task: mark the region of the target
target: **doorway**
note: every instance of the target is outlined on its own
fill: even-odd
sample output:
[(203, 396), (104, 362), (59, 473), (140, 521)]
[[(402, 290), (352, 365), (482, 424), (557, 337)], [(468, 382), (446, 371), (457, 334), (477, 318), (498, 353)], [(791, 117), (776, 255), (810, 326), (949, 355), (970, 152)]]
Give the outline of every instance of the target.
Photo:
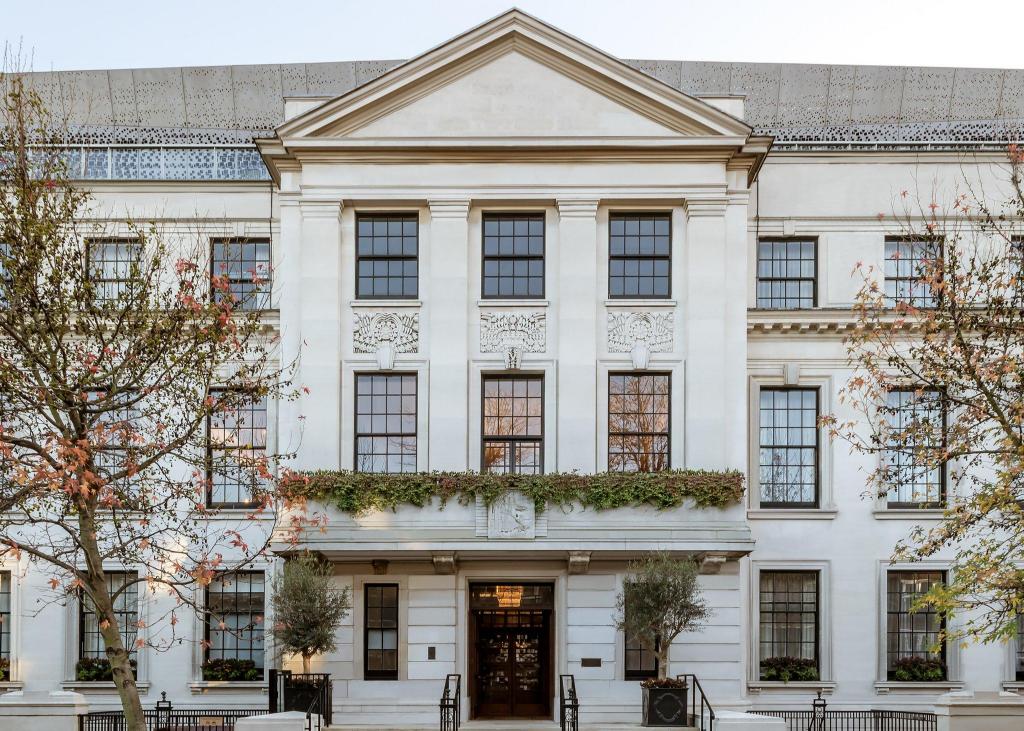
[(483, 583), (470, 585), (469, 652), (471, 709), (473, 718), (551, 718), (553, 647), (552, 638), (554, 585), (537, 583), (512, 584)]

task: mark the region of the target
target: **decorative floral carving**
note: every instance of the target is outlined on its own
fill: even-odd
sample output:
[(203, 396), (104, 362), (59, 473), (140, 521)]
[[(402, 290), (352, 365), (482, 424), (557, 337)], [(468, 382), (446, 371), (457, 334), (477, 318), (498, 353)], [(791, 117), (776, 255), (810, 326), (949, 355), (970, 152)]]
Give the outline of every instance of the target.
[(534, 538), (536, 527), (536, 515), (534, 502), (525, 494), (518, 492), (509, 492), (496, 500), (488, 508), (488, 537), (492, 539), (515, 538)]
[(353, 340), (355, 353), (375, 353), (380, 370), (389, 370), (393, 368), (395, 355), (399, 353), (417, 352), (418, 348), (419, 326), (419, 313), (403, 314), (384, 312), (356, 313)]
[(608, 336), (608, 352), (630, 352), (634, 368), (640, 370), (647, 369), (651, 352), (670, 352), (673, 347), (673, 315), (669, 312), (662, 313), (644, 312), (609, 312), (607, 316)]
[(546, 316), (544, 312), (521, 313), (517, 312), (485, 312), (480, 315), (480, 351), (486, 353), (500, 352), (504, 354), (506, 369), (518, 369), (521, 365), (522, 353), (527, 352), (538, 353), (546, 351)]

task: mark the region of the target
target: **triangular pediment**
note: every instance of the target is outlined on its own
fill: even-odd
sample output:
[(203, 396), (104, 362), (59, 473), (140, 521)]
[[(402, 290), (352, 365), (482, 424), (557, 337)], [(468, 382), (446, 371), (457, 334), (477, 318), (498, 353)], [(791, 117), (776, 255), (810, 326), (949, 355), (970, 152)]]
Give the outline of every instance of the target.
[(578, 145), (591, 143), (646, 144), (677, 141), (743, 140), (752, 130), (741, 121), (700, 100), (687, 95), (518, 10), (512, 10), (397, 67), (377, 79), (288, 121), (277, 130), (280, 140), (300, 146), (339, 143), (360, 144), (527, 144), (544, 141)]

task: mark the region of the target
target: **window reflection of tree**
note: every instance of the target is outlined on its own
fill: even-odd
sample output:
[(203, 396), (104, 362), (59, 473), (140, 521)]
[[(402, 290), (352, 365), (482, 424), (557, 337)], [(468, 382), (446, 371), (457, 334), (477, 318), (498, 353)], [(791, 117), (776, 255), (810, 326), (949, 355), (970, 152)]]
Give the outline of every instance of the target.
[(609, 433), (608, 471), (625, 471), (654, 472), (669, 468), (669, 441), (670, 417), (669, 374), (611, 374), (609, 381), (608, 429)]
[(482, 471), (502, 474), (511, 473), (538, 474), (543, 471), (543, 377), (488, 377), (483, 382), (483, 436)]

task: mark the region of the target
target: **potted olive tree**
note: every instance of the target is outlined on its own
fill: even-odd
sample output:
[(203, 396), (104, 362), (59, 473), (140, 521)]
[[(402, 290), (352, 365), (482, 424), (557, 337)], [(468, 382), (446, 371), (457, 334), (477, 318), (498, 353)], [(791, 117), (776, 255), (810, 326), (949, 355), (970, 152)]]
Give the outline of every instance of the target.
[(301, 655), (303, 673), (310, 673), (310, 660), (315, 655), (336, 650), (336, 631), (350, 610), (350, 598), (348, 588), (338, 588), (333, 581), (331, 564), (307, 553), (287, 561), (282, 572), (273, 579), (271, 584), (274, 621), (271, 632), (279, 647), (287, 654)]
[(669, 655), (672, 644), (682, 632), (696, 629), (709, 615), (698, 581), (699, 567), (692, 559), (675, 559), (666, 552), (656, 552), (630, 564), (630, 574), (617, 598), (617, 627), (628, 636), (655, 646), (658, 660), (657, 677), (643, 681), (641, 685), (643, 694), (642, 721), (644, 726), (685, 726), (689, 724), (687, 713), (687, 687), (685, 682), (668, 677)]

